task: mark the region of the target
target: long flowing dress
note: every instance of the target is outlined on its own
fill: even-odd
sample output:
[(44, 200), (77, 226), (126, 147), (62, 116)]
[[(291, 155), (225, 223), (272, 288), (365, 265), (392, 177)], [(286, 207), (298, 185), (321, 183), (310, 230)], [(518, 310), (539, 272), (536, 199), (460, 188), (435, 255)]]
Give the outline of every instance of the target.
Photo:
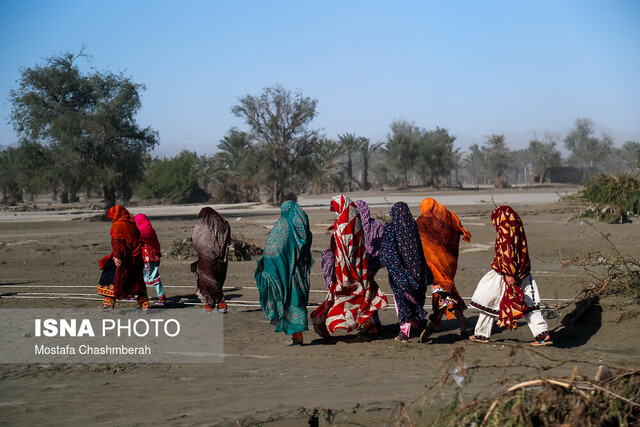
[(162, 283), (159, 272), (161, 253), (161, 247), (157, 235), (148, 218), (145, 214), (137, 214), (134, 218), (137, 227), (140, 233), (142, 244), (142, 254), (144, 266), (144, 280), (147, 287), (154, 287), (158, 297), (157, 305), (163, 305), (166, 299)]
[(447, 319), (454, 319), (456, 311), (463, 312), (467, 307), (464, 301), (460, 296), (455, 286), (454, 280), (457, 269), (459, 250), (460, 236), (467, 242), (470, 242), (471, 235), (462, 225), (458, 217), (444, 206), (431, 198), (425, 198), (420, 205), (421, 215), (416, 221), (420, 235), (425, 258), (433, 274), (432, 299), (432, 305), (434, 312), (431, 318), (438, 325), (442, 317), (446, 313)]
[(370, 279), (366, 255), (365, 241), (361, 219), (356, 206), (348, 197), (341, 195), (333, 198), (330, 207), (331, 211), (336, 212), (338, 216), (333, 225), (329, 228), (332, 232), (331, 245), (334, 261), (334, 271), (329, 289), (324, 302), (311, 314), (314, 330), (322, 337), (335, 333), (338, 329), (344, 329), (348, 332), (367, 324), (373, 314), (378, 310), (388, 305), (387, 298), (379, 288), (376, 282)]
[(192, 264), (192, 270), (195, 274), (196, 280), (196, 294), (203, 304), (211, 308), (222, 306), (225, 301), (222, 289), (225, 281), (228, 265), (227, 249), (231, 241), (231, 233), (229, 223), (210, 207), (205, 207), (200, 212), (192, 236), (193, 244), (198, 256), (198, 260)]
[(389, 282), (394, 294), (397, 314), (399, 318), (401, 333), (397, 339), (404, 341), (409, 338), (411, 326), (418, 327), (421, 321), (427, 317), (424, 308), (426, 290), (432, 279), (431, 271), (425, 260), (416, 223), (406, 203), (398, 202), (390, 210), (391, 221), (385, 225), (381, 250), (383, 259), (388, 272)]
[[(493, 318), (498, 318), (498, 325), (510, 329), (516, 329), (518, 320), (524, 316), (535, 339), (539, 341), (545, 338), (548, 334), (548, 328), (540, 309), (540, 296), (536, 282), (531, 274), (531, 266), (523, 224), (518, 214), (510, 206), (501, 206), (492, 211), (491, 220), (497, 233), (494, 258), (490, 270), (480, 281), (477, 288), (472, 297), (471, 306), (481, 311), (475, 330), (475, 337), (490, 338)], [(515, 279), (515, 283), (511, 285), (505, 280), (505, 276), (509, 276)]]
[(295, 201), (285, 201), (281, 207), (281, 216), (276, 222), (267, 239), (263, 255), (259, 261), (255, 274), (255, 278), (260, 295), (260, 303), (263, 311), (268, 320), (275, 326), (275, 331), (292, 335), (296, 333), (300, 333), (308, 329), (307, 312), (310, 284), (310, 270), (313, 263), (311, 252), (312, 236), (307, 215)]
[[(369, 206), (363, 200), (358, 200), (354, 202), (360, 215), (365, 242), (365, 249), (368, 266), (369, 278), (374, 279), (377, 273), (384, 265), (380, 252), (384, 227), (382, 223), (376, 219), (371, 218)], [(331, 246), (329, 246), (323, 252), (321, 265), (326, 289), (329, 290), (335, 269), (335, 258)]]
[[(126, 299), (135, 294), (139, 305), (142, 309), (148, 309), (148, 301), (145, 283), (143, 277), (142, 247), (139, 233), (134, 220), (130, 213), (122, 205), (117, 205), (108, 210), (108, 216), (113, 222), (110, 230), (112, 253), (99, 261), (100, 268), (104, 270), (98, 288), (98, 294), (104, 297), (103, 304), (105, 308), (114, 307), (116, 299)], [(118, 267), (115, 262), (116, 258), (122, 263)], [(113, 277), (113, 283), (108, 283), (111, 277)], [(115, 272), (112, 271), (115, 266)]]

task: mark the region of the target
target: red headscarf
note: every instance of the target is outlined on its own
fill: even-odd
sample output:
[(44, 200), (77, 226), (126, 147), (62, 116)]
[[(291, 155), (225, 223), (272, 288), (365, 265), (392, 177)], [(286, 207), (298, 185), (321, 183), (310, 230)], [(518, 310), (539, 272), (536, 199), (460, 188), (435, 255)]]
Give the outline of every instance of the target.
[(124, 240), (127, 246), (133, 249), (132, 254), (135, 255), (141, 251), (140, 242), (140, 233), (132, 216), (122, 205), (115, 205), (108, 212), (108, 218), (112, 219), (112, 225), (110, 232), (112, 239), (117, 239)]
[(516, 212), (510, 206), (500, 206), (494, 210), (491, 216), (491, 220), (498, 234), (495, 243), (495, 255), (492, 264), (492, 269), (499, 273), (514, 277), (517, 283), (519, 283), (530, 274), (530, 261), (527, 247), (527, 243), (522, 221)]
[(498, 234), (495, 245), (495, 255), (491, 267), (498, 273), (514, 277), (516, 281), (516, 285), (509, 285), (505, 282), (505, 291), (500, 301), (498, 325), (510, 329), (517, 329), (517, 319), (522, 318), (529, 308), (524, 302), (524, 292), (518, 284), (530, 274), (530, 261), (527, 248), (527, 243), (522, 221), (516, 212), (510, 206), (501, 206), (494, 210), (491, 216), (491, 220)]
[(148, 218), (145, 214), (137, 214), (134, 218), (135, 222), (140, 233), (140, 237), (143, 243), (151, 246), (158, 256), (161, 256), (161, 247), (157, 235)]

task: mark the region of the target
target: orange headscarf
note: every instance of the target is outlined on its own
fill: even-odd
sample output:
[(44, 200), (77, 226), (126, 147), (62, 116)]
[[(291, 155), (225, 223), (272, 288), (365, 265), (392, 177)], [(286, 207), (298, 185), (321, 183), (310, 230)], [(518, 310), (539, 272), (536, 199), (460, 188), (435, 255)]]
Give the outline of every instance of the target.
[(434, 285), (440, 285), (449, 291), (453, 284), (457, 268), (460, 236), (468, 243), (472, 235), (462, 226), (458, 217), (432, 198), (426, 198), (420, 203), (421, 216), (416, 220), (418, 227), (426, 260), (434, 276)]
[(132, 255), (136, 255), (141, 251), (140, 238), (140, 233), (133, 218), (126, 208), (120, 205), (117, 205), (108, 210), (108, 218), (112, 219), (112, 225), (110, 231), (112, 239), (117, 239), (124, 240), (127, 246), (132, 249)]

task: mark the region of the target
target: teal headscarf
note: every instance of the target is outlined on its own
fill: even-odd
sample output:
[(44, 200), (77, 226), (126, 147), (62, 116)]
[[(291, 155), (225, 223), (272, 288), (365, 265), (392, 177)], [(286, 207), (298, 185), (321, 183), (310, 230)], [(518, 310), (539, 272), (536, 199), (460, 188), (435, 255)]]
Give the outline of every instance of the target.
[(310, 284), (309, 277), (313, 260), (311, 254), (312, 236), (307, 215), (295, 201), (285, 201), (281, 207), (281, 216), (276, 222), (266, 241), (263, 257), (259, 260), (255, 275), (256, 282), (260, 293), (260, 301), (264, 314), (271, 323), (276, 326), (276, 332), (284, 332), (290, 334), (307, 331), (307, 307)]

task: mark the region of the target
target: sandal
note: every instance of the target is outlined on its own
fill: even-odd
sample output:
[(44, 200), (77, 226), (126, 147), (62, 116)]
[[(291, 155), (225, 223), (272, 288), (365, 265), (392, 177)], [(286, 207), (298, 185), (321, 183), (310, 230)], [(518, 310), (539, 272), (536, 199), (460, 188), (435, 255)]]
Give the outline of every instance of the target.
[(399, 342), (406, 343), (410, 342), (409, 341), (409, 339), (405, 333), (401, 331), (397, 337), (395, 337), (395, 340)]
[(436, 326), (434, 322), (432, 320), (428, 320), (422, 332), (421, 331), (419, 342), (422, 343), (426, 343), (428, 339), (428, 338), (432, 333), (434, 330)]
[(469, 338), (470, 341), (481, 343), (488, 343), (490, 342), (489, 338), (483, 337), (481, 336), (471, 335)]
[(113, 310), (114, 308), (114, 306), (112, 305), (105, 305), (104, 303), (100, 305), (99, 308), (103, 310)]
[(285, 342), (284, 346), (302, 346), (303, 344), (303, 340), (298, 340), (291, 338), (290, 337), (289, 341)]
[(553, 340), (552, 342), (550, 335), (547, 334), (547, 335), (542, 338), (544, 339), (537, 339), (530, 344), (533, 346), (544, 346), (551, 345), (553, 344)]

